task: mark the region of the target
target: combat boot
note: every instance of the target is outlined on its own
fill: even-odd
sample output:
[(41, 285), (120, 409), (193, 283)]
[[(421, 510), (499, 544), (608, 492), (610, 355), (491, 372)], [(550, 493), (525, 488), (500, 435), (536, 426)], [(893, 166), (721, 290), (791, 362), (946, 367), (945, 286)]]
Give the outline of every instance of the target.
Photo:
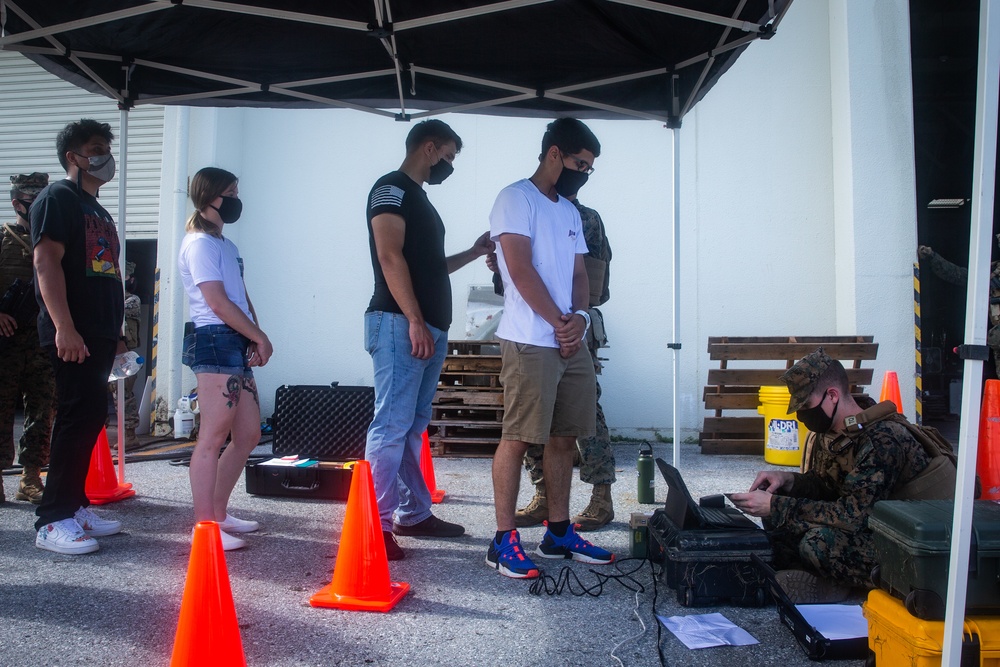
[(540, 524), (548, 519), (548, 510), (545, 486), (543, 481), (535, 485), (535, 494), (527, 506), (516, 511), (514, 520), (516, 527), (526, 527)]
[(44, 487), (40, 475), (40, 468), (24, 467), (15, 496), (17, 500), (27, 501), (37, 505), (41, 503)]
[(577, 524), (577, 531), (592, 531), (604, 526), (614, 519), (613, 503), (610, 483), (594, 485), (591, 499), (587, 507), (579, 514), (571, 519), (572, 523)]

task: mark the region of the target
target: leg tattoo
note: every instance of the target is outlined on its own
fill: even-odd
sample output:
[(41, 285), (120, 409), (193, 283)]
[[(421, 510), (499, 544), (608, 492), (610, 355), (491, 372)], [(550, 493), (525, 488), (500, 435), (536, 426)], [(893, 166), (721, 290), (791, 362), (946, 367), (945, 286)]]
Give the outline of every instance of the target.
[(254, 399), (258, 406), (260, 405), (258, 393), (256, 385), (254, 378), (248, 378), (244, 377), (242, 382), (242, 387), (244, 391), (249, 392)]
[(237, 407), (240, 399), (241, 386), (240, 379), (236, 376), (230, 376), (226, 383), (226, 391), (223, 395), (227, 400), (227, 408)]

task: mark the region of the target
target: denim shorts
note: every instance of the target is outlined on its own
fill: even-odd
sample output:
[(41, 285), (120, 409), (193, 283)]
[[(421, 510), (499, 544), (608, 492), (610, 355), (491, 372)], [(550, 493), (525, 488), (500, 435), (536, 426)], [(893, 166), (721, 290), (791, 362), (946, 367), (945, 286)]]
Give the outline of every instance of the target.
[(227, 325), (208, 325), (194, 328), (193, 332), (184, 336), (182, 362), (196, 374), (203, 373), (233, 375), (249, 378), (253, 377), (252, 370), (249, 366), (247, 353), (250, 340)]

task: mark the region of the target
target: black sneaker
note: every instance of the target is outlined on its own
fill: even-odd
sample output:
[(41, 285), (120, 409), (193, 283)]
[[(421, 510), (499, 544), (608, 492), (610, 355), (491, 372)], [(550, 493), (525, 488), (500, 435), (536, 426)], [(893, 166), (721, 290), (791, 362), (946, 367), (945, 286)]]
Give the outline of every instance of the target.
[(396, 541), (394, 535), (389, 531), (383, 531), (383, 536), (385, 545), (387, 560), (390, 561), (395, 561), (405, 559), (405, 553)]
[(464, 527), (460, 525), (443, 521), (432, 515), (430, 517), (414, 525), (406, 526), (394, 523), (392, 531), (395, 535), (406, 536), (441, 537), (457, 537), (463, 535), (465, 531)]

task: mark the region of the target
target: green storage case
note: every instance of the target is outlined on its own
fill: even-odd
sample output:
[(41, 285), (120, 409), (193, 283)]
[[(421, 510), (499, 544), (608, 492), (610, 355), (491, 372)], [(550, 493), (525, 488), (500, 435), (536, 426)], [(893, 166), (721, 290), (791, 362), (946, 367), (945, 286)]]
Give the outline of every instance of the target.
[[(953, 501), (904, 501), (883, 501), (876, 504), (869, 521), (880, 565), (872, 577), (879, 587), (904, 600), (907, 610), (916, 617), (931, 620), (944, 619), (950, 555)], [(969, 614), (1000, 613), (1000, 505), (991, 501), (976, 501), (974, 505), (966, 609)]]

